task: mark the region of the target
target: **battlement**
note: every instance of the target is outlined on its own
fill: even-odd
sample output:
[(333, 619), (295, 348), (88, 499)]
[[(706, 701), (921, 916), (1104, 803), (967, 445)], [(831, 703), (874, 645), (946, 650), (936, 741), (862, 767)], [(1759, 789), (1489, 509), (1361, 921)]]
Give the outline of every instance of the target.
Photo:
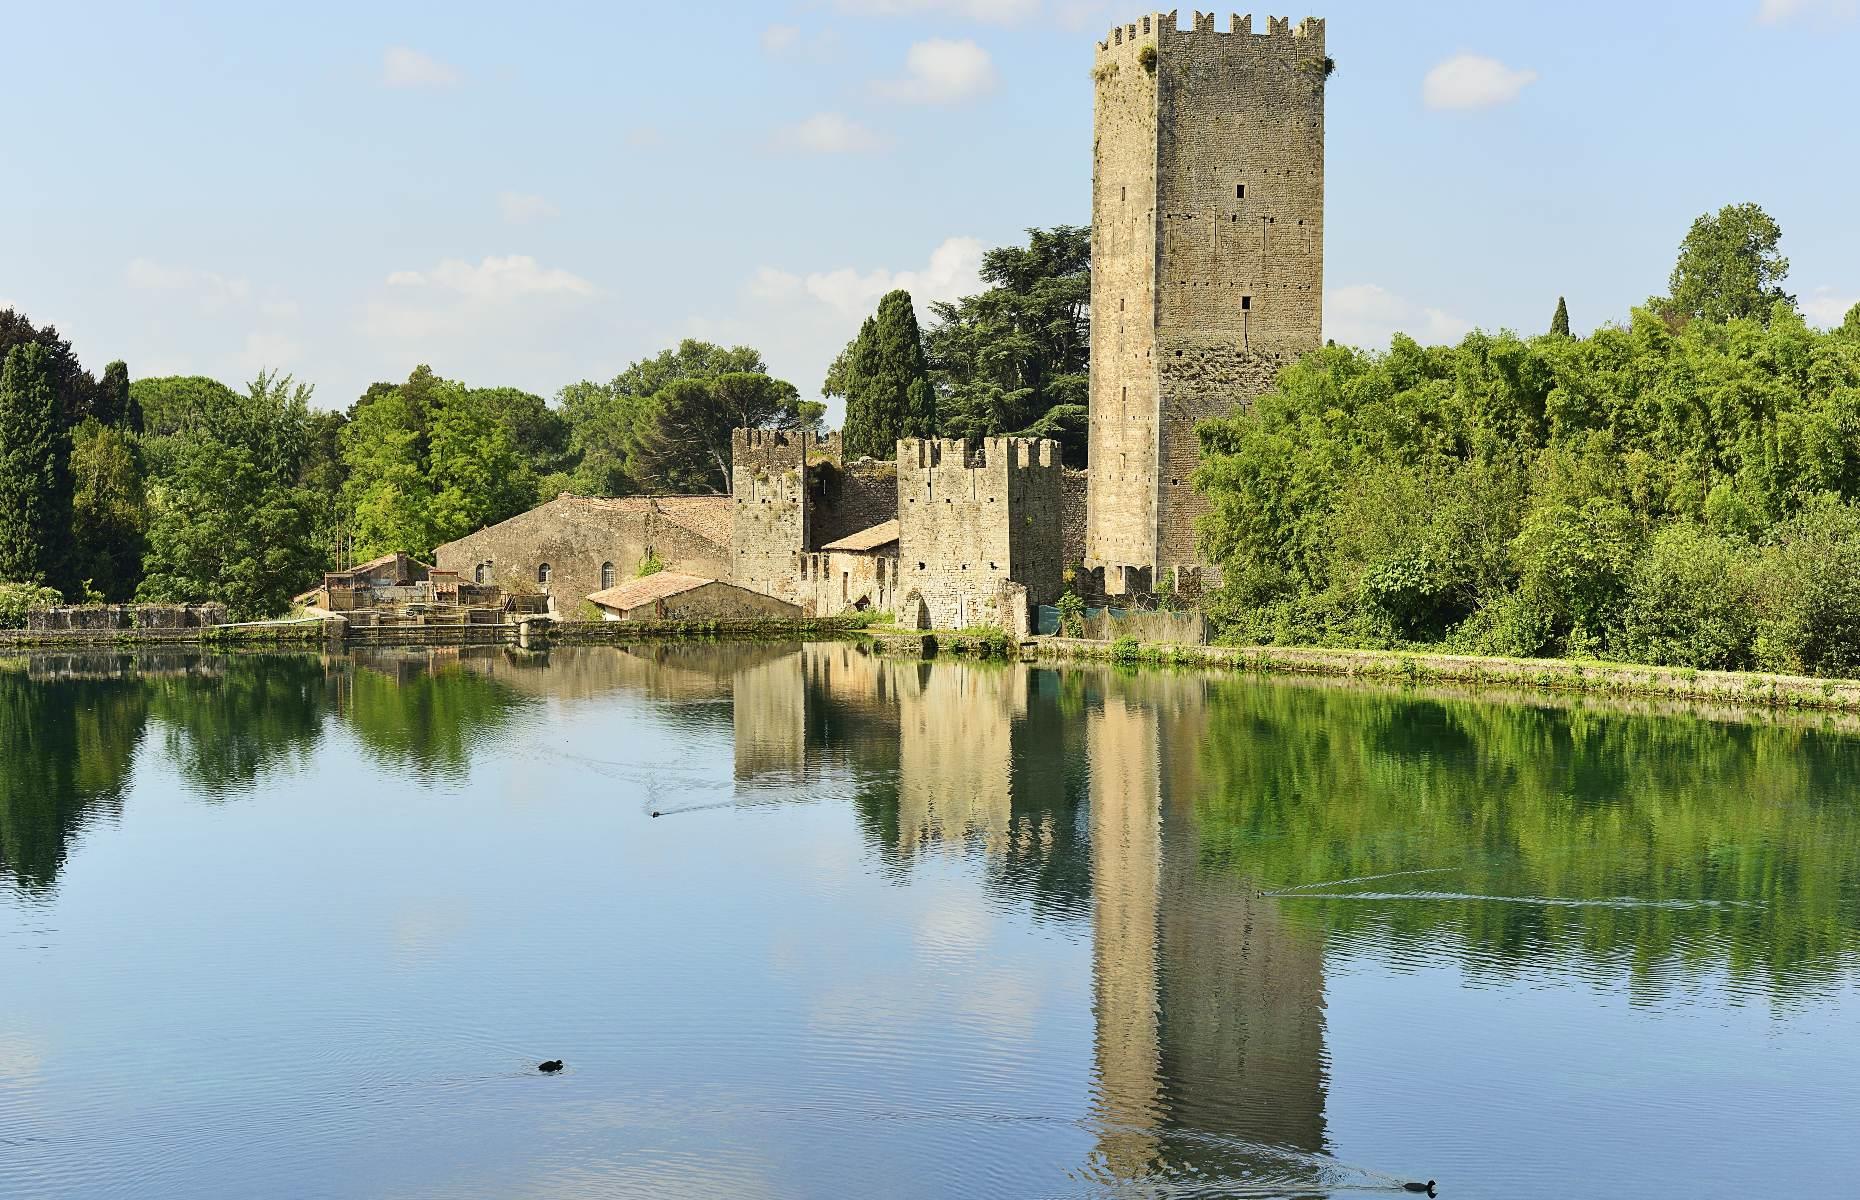
[(1096, 46), (1100, 56), (1117, 54), (1120, 50), (1207, 35), (1219, 38), (1245, 36), (1256, 40), (1248, 43), (1237, 43), (1235, 48), (1296, 49), (1307, 55), (1322, 54), (1325, 37), (1325, 20), (1309, 16), (1293, 27), (1289, 17), (1266, 17), (1266, 30), (1255, 34), (1252, 16), (1230, 15), (1227, 30), (1216, 30), (1216, 13), (1193, 11), (1191, 27), (1180, 29), (1177, 9), (1166, 13), (1147, 13), (1135, 21), (1113, 27), (1106, 38)]
[(962, 439), (905, 438), (898, 441), (898, 463), (900, 471), (967, 470), (983, 470), (996, 465), (1010, 470), (1040, 468), (1059, 468), (1063, 455), (1059, 443), (1050, 439), (996, 436), (982, 439), (977, 443)]
[(822, 435), (803, 431), (738, 428), (732, 431), (732, 462), (767, 469), (784, 469), (802, 466), (812, 460), (824, 457), (838, 463), (843, 457), (839, 432)]

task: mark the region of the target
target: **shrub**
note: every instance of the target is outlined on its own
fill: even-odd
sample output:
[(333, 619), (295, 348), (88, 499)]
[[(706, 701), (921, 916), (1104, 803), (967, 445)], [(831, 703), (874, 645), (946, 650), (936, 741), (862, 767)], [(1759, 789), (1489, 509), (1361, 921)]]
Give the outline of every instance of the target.
[(13, 583), (0, 583), (0, 628), (23, 628), (26, 623), (26, 615), (30, 610), (57, 606), (63, 604), (63, 595), (54, 589), (31, 584)]
[(658, 558), (653, 548), (648, 547), (645, 555), (640, 562), (636, 570), (636, 577), (644, 577), (661, 572), (665, 569), (665, 563)]
[(1766, 669), (1802, 673), (1844, 676), (1860, 675), (1860, 508), (1829, 504), (1811, 508), (1781, 528), (1774, 544), (1764, 552), (1756, 587), (1758, 606), (1754, 657)]
[(1141, 645), (1135, 637), (1124, 635), (1111, 642), (1110, 652), (1113, 660), (1120, 663), (1133, 664), (1141, 661), (1143, 654)]
[(1069, 637), (1082, 637), (1084, 633), (1084, 621), (1086, 606), (1084, 599), (1075, 592), (1067, 592), (1060, 597), (1057, 606), (1059, 617), (1059, 631), (1061, 635)]
[(1640, 662), (1712, 669), (1745, 669), (1752, 663), (1756, 633), (1753, 557), (1741, 544), (1688, 523), (1670, 526), (1658, 532), (1629, 575), (1620, 631), (1612, 647), (1618, 655)]

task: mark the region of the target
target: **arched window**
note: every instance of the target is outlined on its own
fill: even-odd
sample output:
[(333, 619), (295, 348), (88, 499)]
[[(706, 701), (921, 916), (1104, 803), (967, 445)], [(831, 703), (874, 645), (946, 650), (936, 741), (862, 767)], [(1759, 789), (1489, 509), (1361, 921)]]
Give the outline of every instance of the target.
[(481, 585), (486, 582), (486, 565), (482, 562), (476, 565), (474, 572), (474, 582)]
[(600, 570), (600, 586), (603, 590), (615, 587), (615, 568), (612, 561), (602, 563)]
[(537, 568), (537, 582), (542, 585), (548, 585), (551, 579), (551, 568), (549, 564), (543, 563)]

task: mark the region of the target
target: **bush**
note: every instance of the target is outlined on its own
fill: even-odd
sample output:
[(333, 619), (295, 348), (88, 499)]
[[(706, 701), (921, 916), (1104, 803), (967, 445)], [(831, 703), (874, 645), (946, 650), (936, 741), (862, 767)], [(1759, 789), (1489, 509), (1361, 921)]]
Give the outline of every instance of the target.
[(1660, 530), (1630, 572), (1620, 631), (1612, 647), (1619, 656), (1640, 662), (1711, 669), (1747, 669), (1753, 662), (1756, 631), (1753, 554), (1741, 544), (1685, 522)]
[(1075, 592), (1067, 592), (1060, 597), (1057, 606), (1059, 617), (1059, 633), (1064, 636), (1077, 638), (1084, 636), (1084, 621), (1086, 606), (1084, 599)]
[(1110, 652), (1113, 660), (1120, 663), (1133, 664), (1139, 662), (1142, 657), (1142, 647), (1135, 637), (1126, 635), (1116, 639), (1111, 643)]
[(1763, 556), (1756, 588), (1758, 600), (1754, 657), (1763, 668), (1779, 671), (1852, 677), (1860, 673), (1860, 507), (1829, 504), (1810, 509), (1784, 526)]
[(9, 583), (0, 583), (0, 628), (21, 628), (25, 627), (27, 614), (30, 610), (58, 606), (64, 603), (63, 595), (54, 589), (31, 584)]

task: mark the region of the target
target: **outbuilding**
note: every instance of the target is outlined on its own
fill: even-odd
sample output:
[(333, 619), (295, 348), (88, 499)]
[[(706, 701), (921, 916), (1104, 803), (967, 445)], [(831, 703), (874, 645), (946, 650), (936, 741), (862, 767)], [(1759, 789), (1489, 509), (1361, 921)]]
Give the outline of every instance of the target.
[(804, 615), (800, 607), (777, 598), (717, 580), (669, 571), (659, 571), (589, 595), (587, 599), (610, 621), (677, 620), (747, 618), (797, 618)]

